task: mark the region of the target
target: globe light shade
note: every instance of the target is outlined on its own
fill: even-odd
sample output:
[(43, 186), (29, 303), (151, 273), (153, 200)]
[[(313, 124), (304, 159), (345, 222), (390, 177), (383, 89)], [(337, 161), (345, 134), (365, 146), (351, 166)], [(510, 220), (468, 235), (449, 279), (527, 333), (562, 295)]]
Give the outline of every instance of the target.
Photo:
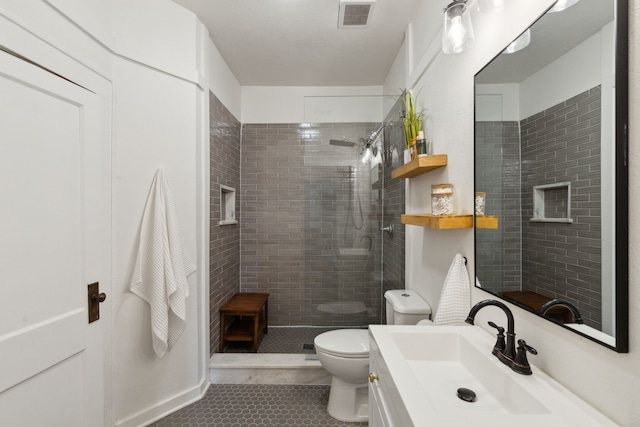
[(523, 49), (529, 45), (531, 40), (531, 33), (530, 29), (528, 29), (510, 44), (502, 53), (505, 54), (509, 54), (514, 53)]

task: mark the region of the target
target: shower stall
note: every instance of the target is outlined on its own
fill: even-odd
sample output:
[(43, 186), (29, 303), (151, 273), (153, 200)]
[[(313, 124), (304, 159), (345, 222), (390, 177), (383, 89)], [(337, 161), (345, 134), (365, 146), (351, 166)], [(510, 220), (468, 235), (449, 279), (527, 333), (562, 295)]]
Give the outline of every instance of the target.
[[(400, 214), (404, 209), (404, 181), (390, 179), (391, 170), (402, 162), (403, 140), (401, 126), (393, 126), (399, 115), (399, 104), (394, 106), (383, 121), (326, 122), (309, 122), (293, 124), (243, 124), (240, 158), (240, 291), (245, 292), (269, 292), (269, 332), (278, 327), (303, 327), (320, 331), (338, 327), (361, 327), (384, 322), (384, 290), (404, 288), (404, 230), (400, 222)], [(380, 230), (394, 223), (394, 235)], [(300, 340), (313, 342), (305, 332)]]
[[(405, 255), (404, 228), (399, 219), (405, 208), (405, 180), (391, 180), (391, 171), (403, 162), (404, 139), (401, 126), (397, 126), (401, 106), (396, 97), (383, 107), (390, 98), (376, 97), (322, 97), (305, 103), (305, 122), (282, 124), (240, 124), (212, 93), (210, 97), (211, 159), (210, 296), (210, 354), (218, 351), (220, 333), (219, 308), (237, 292), (269, 293), (269, 335), (257, 352), (303, 352), (303, 344), (313, 343), (313, 336), (325, 330), (340, 327), (361, 327), (385, 321), (384, 292), (389, 289), (403, 289), (405, 284), (404, 267)], [(224, 221), (223, 212), (230, 207), (224, 197), (235, 190), (235, 221)], [(340, 112), (330, 117), (316, 117), (330, 111)], [(384, 232), (380, 228), (389, 229), (392, 224), (394, 233)], [(267, 347), (267, 341), (278, 343)]]

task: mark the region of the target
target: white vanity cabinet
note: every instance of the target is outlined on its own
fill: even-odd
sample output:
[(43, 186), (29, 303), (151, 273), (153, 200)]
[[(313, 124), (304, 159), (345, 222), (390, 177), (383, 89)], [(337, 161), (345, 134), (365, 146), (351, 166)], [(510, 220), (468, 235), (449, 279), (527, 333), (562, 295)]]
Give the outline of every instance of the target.
[(410, 427), (414, 425), (411, 420), (401, 400), (400, 395), (375, 340), (370, 333), (369, 337), (370, 343), (370, 367), (369, 390), (369, 427)]
[[(617, 425), (533, 365), (533, 375), (521, 375), (514, 372), (492, 355), (491, 350), (496, 338), (481, 328), (474, 326), (445, 326), (429, 327), (398, 325), (369, 325), (370, 354), (369, 411), (369, 425), (373, 427), (458, 427), (463, 426), (486, 427), (612, 427)], [(462, 387), (472, 390), (478, 396), (470, 402), (461, 398), (459, 391)]]

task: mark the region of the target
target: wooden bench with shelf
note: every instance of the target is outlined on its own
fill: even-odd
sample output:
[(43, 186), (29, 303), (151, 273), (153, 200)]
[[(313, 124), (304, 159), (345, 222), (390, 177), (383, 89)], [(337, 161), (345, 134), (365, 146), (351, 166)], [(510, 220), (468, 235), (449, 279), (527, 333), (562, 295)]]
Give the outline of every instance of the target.
[[(268, 333), (268, 293), (236, 293), (231, 299), (220, 308), (220, 352), (224, 352), (225, 343), (229, 341), (251, 342), (253, 351), (257, 353), (258, 341), (262, 333)], [(231, 323), (227, 325), (230, 315), (235, 317)], [(261, 312), (264, 312), (261, 319)]]

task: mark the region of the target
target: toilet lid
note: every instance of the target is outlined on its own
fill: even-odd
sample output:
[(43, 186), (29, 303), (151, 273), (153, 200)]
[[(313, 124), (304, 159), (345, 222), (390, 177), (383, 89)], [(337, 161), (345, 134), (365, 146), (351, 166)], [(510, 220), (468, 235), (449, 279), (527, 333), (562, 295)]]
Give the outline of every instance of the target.
[(323, 352), (341, 357), (349, 357), (353, 358), (362, 357), (368, 357), (370, 348), (369, 345), (368, 331), (365, 329), (339, 329), (323, 333), (315, 337), (314, 342), (315, 347)]

